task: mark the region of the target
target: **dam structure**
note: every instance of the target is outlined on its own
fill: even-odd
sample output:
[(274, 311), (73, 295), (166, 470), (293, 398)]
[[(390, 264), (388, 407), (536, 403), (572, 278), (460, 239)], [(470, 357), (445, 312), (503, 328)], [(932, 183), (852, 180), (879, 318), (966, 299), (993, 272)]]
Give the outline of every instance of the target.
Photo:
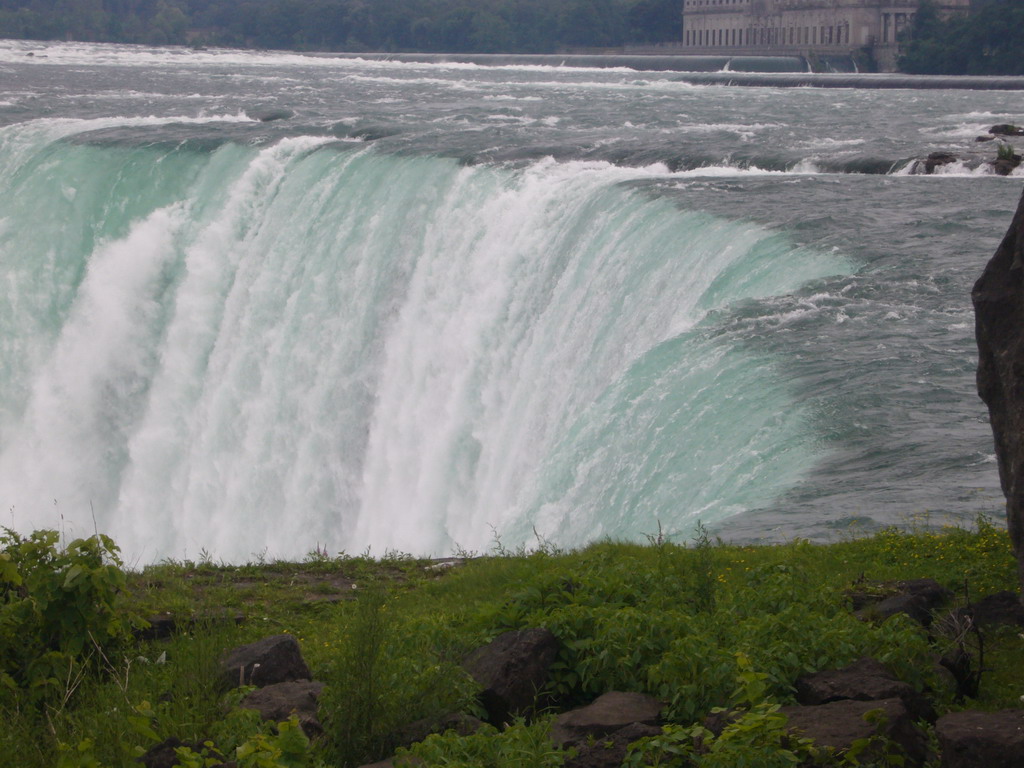
[[(811, 62), (824, 59), (846, 57), (871, 61), (881, 71), (895, 71), (900, 34), (910, 27), (920, 4), (919, 0), (683, 0), (683, 36), (677, 49), (678, 53), (711, 55), (800, 56)], [(941, 15), (970, 11), (970, 0), (940, 0), (936, 5)]]

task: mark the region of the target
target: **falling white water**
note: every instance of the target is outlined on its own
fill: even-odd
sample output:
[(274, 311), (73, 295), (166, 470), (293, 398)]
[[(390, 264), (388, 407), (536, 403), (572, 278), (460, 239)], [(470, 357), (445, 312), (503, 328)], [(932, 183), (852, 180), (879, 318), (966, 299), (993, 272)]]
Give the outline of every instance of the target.
[[(227, 144), (214, 151), (64, 144), (40, 128), (33, 150), (0, 159), (7, 190), (1, 193), (0, 254), (11, 267), (0, 317), (4, 325), (0, 495), (18, 529), (64, 524), (73, 535), (99, 528), (113, 535), (133, 562), (195, 555), (202, 549), (224, 560), (300, 556), (318, 546), (348, 551), (396, 549), (437, 556), (459, 547), (485, 550), (496, 534), (509, 546), (540, 536), (570, 546), (604, 536), (636, 538), (660, 525), (679, 531), (761, 505), (799, 480), (811, 463), (814, 433), (772, 361), (715, 332), (712, 312), (746, 299), (787, 292), (805, 281), (849, 268), (835, 257), (809, 252), (758, 226), (685, 211), (623, 183), (667, 175), (665, 168), (622, 169), (599, 163), (541, 161), (515, 170), (460, 165), (450, 160), (343, 150), (318, 137), (284, 139), (260, 149)], [(39, 235), (45, 205), (62, 211), (62, 224)]]

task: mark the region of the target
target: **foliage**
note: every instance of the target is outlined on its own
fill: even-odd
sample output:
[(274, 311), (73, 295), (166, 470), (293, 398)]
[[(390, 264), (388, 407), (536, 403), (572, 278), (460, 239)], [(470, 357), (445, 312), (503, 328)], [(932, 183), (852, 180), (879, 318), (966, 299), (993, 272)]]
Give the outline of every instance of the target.
[(132, 0), (0, 0), (0, 37), (169, 44), (248, 46), (305, 50), (487, 52), (551, 53), (564, 46), (615, 46), (627, 41), (649, 42), (679, 39), (681, 32), (681, 4), (676, 0), (421, 0), (389, 0), (385, 3), (355, 0)]
[[(184, 745), (174, 748), (177, 768), (213, 768), (224, 764), (227, 759), (238, 768), (311, 768), (310, 743), (294, 715), (289, 720), (274, 724), (263, 724), (256, 713), (250, 710), (234, 710), (219, 729), (226, 734), (220, 743), (208, 738), (200, 744)], [(94, 740), (86, 737), (75, 746), (62, 746), (55, 768), (105, 768), (105, 764), (96, 757)], [(151, 744), (162, 741), (149, 725), (153, 714), (147, 702), (135, 709), (140, 715), (134, 718), (136, 728)]]
[(425, 762), (427, 766), (442, 765), (451, 768), (506, 768), (513, 765), (519, 768), (555, 768), (563, 764), (565, 753), (552, 745), (550, 734), (551, 718), (544, 718), (531, 723), (519, 719), (500, 732), (492, 726), (485, 726), (474, 734), (462, 737), (451, 731), (445, 734), (435, 734), (408, 749), (400, 749), (398, 753), (399, 759), (396, 764), (400, 766), (402, 756), (411, 755)]
[(791, 768), (795, 766), (813, 764), (820, 752), (810, 740), (796, 737), (787, 732), (785, 716), (779, 712), (779, 704), (760, 703), (751, 709), (737, 713), (717, 736), (701, 724), (687, 726), (669, 725), (664, 728), (661, 735), (645, 738), (632, 745), (624, 765), (628, 767), (657, 766), (664, 768), (688, 768), (695, 765), (705, 768)]
[(326, 668), (322, 679), (329, 684), (324, 696), (325, 727), (332, 733), (336, 760), (343, 764), (359, 764), (368, 756), (381, 759), (394, 749), (394, 733), (414, 720), (441, 716), (449, 712), (474, 708), (475, 688), (463, 670), (448, 657), (444, 615), (413, 622), (408, 621), (395, 612), (394, 598), (383, 584), (371, 582), (358, 595), (354, 614), (338, 640), (340, 651)]
[[(917, 689), (933, 688), (940, 712), (961, 706), (932, 672), (932, 658), (952, 642), (933, 623), (931, 635), (901, 615), (875, 625), (852, 616), (845, 592), (856, 584), (929, 577), (956, 591), (960, 602), (1017, 586), (1015, 564), (1006, 532), (982, 517), (974, 528), (936, 528), (927, 519), (826, 545), (797, 540), (777, 546), (731, 546), (699, 532), (685, 547), (655, 535), (647, 546), (603, 541), (579, 551), (561, 552), (541, 542), (539, 550), (478, 557), (451, 569), (394, 555), (380, 561), (318, 553), (305, 563), (165, 563), (131, 574), (115, 611), (126, 627), (128, 609), (212, 618), (185, 623), (169, 640), (114, 644), (80, 664), (74, 696), (36, 699), (30, 688), (11, 689), (0, 701), (0, 754), (18, 755), (19, 768), (129, 768), (148, 747), (172, 735), (190, 746), (179, 754), (189, 768), (227, 759), (251, 766), (353, 767), (393, 754), (410, 722), (457, 712), (476, 713), (475, 684), (459, 667), (467, 653), (505, 630), (545, 625), (562, 641), (547, 699), (560, 708), (582, 704), (611, 689), (647, 692), (667, 702), (665, 732), (633, 750), (633, 764), (714, 766), (787, 766), (810, 758), (811, 748), (787, 736), (779, 707), (793, 701), (793, 682), (801, 675), (873, 656)], [(226, 649), (280, 631), (294, 634), (316, 679), (327, 684), (319, 704), (325, 734), (308, 744), (297, 729), (260, 722), (255, 712), (234, 709), (246, 690), (225, 695), (217, 689), (217, 661)], [(550, 744), (548, 716), (501, 731), (488, 727), (467, 738), (453, 732), (429, 737), (407, 751), (433, 766), (559, 766), (571, 756)], [(970, 707), (995, 710), (1018, 705), (1024, 689), (1023, 639), (1016, 628), (985, 635), (985, 676)], [(886, 745), (870, 740), (843, 756), (817, 755), (829, 765), (899, 763)], [(706, 732), (703, 719), (717, 707), (739, 714), (718, 736)], [(241, 627), (215, 619), (237, 611), (249, 617)], [(14, 557), (7, 556), (0, 567), (10, 573)]]
[[(239, 768), (307, 768), (309, 764), (309, 753), (310, 743), (294, 715), (288, 720), (269, 727), (260, 724), (258, 716), (250, 710), (235, 710), (228, 720), (230, 726), (223, 741), (206, 740), (198, 751), (188, 746), (179, 747), (175, 750), (180, 768), (209, 768), (220, 765), (227, 759), (233, 760)], [(238, 724), (240, 720), (247, 721), (240, 729)], [(239, 732), (244, 733), (243, 737), (238, 736)]]
[(32, 700), (71, 695), (87, 664), (96, 662), (128, 637), (132, 620), (119, 610), (119, 599), (126, 582), (115, 545), (108, 537), (100, 535), (74, 540), (65, 547), (59, 546), (59, 534), (54, 531), (38, 531), (25, 538), (6, 528), (0, 541), (0, 687), (27, 689)]
[(924, 0), (919, 7), (907, 40), (903, 42), (900, 69), (905, 72), (916, 74), (1024, 75), (1024, 38), (1019, 34), (1024, 25), (1024, 7), (1016, 0), (993, 0), (984, 4), (976, 3), (969, 15), (953, 15), (945, 19), (941, 17), (933, 0)]

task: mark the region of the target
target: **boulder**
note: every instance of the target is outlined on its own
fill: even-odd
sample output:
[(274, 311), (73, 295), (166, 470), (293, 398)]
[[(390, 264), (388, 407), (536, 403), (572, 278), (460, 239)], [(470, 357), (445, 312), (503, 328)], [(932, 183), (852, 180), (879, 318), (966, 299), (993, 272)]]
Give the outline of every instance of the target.
[(253, 685), (261, 687), (277, 683), (310, 679), (310, 672), (302, 656), (296, 639), (287, 633), (268, 637), (254, 643), (236, 648), (228, 652), (221, 660), (222, 680), (229, 688), (244, 685)]
[(940, 667), (946, 670), (953, 679), (955, 701), (962, 702), (966, 696), (973, 698), (977, 696), (980, 683), (981, 672), (975, 668), (974, 658), (962, 648), (956, 647), (942, 655), (938, 662)]
[(909, 684), (898, 680), (879, 662), (870, 658), (863, 658), (844, 668), (820, 671), (800, 678), (795, 682), (796, 700), (803, 705), (820, 705), (842, 700), (873, 701), (894, 698), (900, 699), (914, 719), (935, 720), (935, 713), (929, 702)]
[(196, 627), (218, 627), (244, 624), (245, 620), (245, 615), (237, 612), (229, 612), (226, 608), (180, 619), (170, 612), (165, 612), (151, 616), (147, 621), (148, 626), (144, 626), (132, 631), (136, 639), (146, 641), (167, 639), (177, 634), (195, 631)]
[(1007, 156), (1002, 156), (991, 162), (991, 166), (995, 175), (1007, 176), (1011, 175), (1017, 167), (1019, 167), (1022, 161), (1022, 155), (1015, 153), (1011, 153)]
[(324, 687), (323, 683), (311, 681), (294, 681), (268, 685), (249, 694), (240, 702), (240, 707), (257, 711), (263, 719), (278, 722), (286, 720), (293, 714), (297, 715), (299, 722), (307, 736), (314, 737), (323, 733), (323, 729), (317, 717), (319, 697)]
[(1002, 591), (985, 597), (962, 608), (958, 611), (958, 615), (970, 617), (974, 624), (981, 627), (997, 625), (1011, 625), (1024, 626), (1024, 607), (1016, 594), (1008, 591)]
[(935, 172), (936, 168), (957, 162), (958, 160), (957, 156), (950, 152), (939, 151), (930, 153), (923, 162), (924, 174), (931, 174)]
[[(848, 750), (856, 742), (878, 736), (883, 738), (857, 757), (863, 762), (879, 758), (887, 746), (885, 740), (892, 742), (899, 748), (907, 766), (921, 766), (927, 757), (927, 737), (914, 723), (902, 701), (896, 697), (877, 701), (842, 700), (816, 706), (784, 706), (780, 710), (788, 719), (789, 729), (809, 738), (818, 745), (842, 751)], [(878, 720), (874, 722), (865, 714), (880, 709)]]
[(144, 768), (176, 768), (179, 764), (178, 757), (175, 750), (182, 747), (186, 747), (197, 753), (201, 752), (203, 746), (201, 742), (183, 742), (175, 737), (171, 737), (153, 746), (141, 756), (137, 758), (137, 762), (141, 763)]
[(487, 721), (499, 727), (516, 714), (530, 714), (534, 709), (537, 698), (548, 685), (550, 667), (558, 653), (559, 643), (553, 634), (547, 629), (534, 628), (507, 632), (500, 635), (487, 645), (476, 650), (465, 659), (463, 666), (483, 688), (479, 698), (487, 714)]
[(269, 122), (288, 119), (294, 116), (294, 111), (286, 108), (269, 108), (265, 109), (246, 110), (246, 115), (252, 119), (262, 122)]
[(1019, 768), (1024, 765), (1024, 710), (1005, 710), (997, 712), (961, 711), (943, 716), (937, 721), (935, 729), (941, 753), (941, 768)]
[(415, 721), (400, 729), (396, 736), (396, 746), (407, 746), (422, 741), (430, 735), (436, 733), (444, 733), (451, 730), (462, 736), (468, 736), (475, 732), (485, 725), (480, 719), (464, 713), (458, 712), (447, 714), (439, 718), (426, 718)]
[(995, 136), (1024, 136), (1024, 128), (1009, 124), (998, 124), (989, 128), (988, 133), (989, 133)]
[(864, 611), (865, 617), (880, 621), (901, 613), (906, 615), (925, 626), (931, 625), (932, 617), (926, 600), (920, 596), (907, 594), (894, 595), (871, 606)]
[(630, 744), (642, 738), (659, 735), (662, 730), (658, 727), (637, 723), (632, 723), (588, 744), (580, 747), (577, 756), (565, 761), (565, 768), (620, 768), (625, 758)]
[(875, 585), (873, 591), (861, 590), (850, 594), (859, 618), (878, 620), (883, 620), (899, 613), (904, 613), (925, 626), (930, 626), (933, 616), (933, 611), (952, 597), (952, 593), (933, 579), (913, 579)]
[(151, 616), (147, 621), (147, 625), (133, 630), (133, 634), (136, 639), (144, 641), (168, 639), (174, 635), (177, 629), (177, 620), (175, 616), (168, 612), (164, 612)]
[(551, 730), (551, 738), (557, 746), (575, 745), (591, 737), (601, 738), (628, 725), (637, 724), (652, 726), (657, 725), (664, 705), (658, 700), (646, 694), (613, 691), (602, 695), (589, 705), (563, 713), (556, 718)]
[(977, 384), (979, 394), (988, 407), (993, 432), (1001, 486), (1006, 499), (1008, 530), (1018, 563), (1018, 576), (1024, 585), (1024, 198), (1022, 198), (1006, 235), (971, 291), (975, 313), (975, 330), (979, 353)]

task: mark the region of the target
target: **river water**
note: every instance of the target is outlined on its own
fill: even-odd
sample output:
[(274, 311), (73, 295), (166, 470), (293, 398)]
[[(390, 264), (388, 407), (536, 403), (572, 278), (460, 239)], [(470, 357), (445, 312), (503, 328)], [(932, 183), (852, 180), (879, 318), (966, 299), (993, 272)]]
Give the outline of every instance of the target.
[(994, 123), (1024, 123), (1020, 91), (741, 87), (689, 84), (679, 72), (538, 65), (378, 61), (297, 54), (0, 41), (0, 510), (13, 528), (60, 527), (70, 536), (109, 532), (132, 563), (203, 556), (234, 562), (326, 551), (439, 554), (544, 543), (569, 547), (606, 537), (639, 541), (659, 531), (685, 542), (699, 519), (726, 540), (834, 539), (887, 525), (969, 523), (978, 513), (1000, 516), (1002, 502), (985, 409), (977, 396), (970, 288), (1004, 232), (1021, 191), (1021, 176), (999, 177), (973, 162), (951, 164), (932, 176), (910, 174), (913, 159), (944, 149), (979, 159), (996, 149), (973, 141)]

